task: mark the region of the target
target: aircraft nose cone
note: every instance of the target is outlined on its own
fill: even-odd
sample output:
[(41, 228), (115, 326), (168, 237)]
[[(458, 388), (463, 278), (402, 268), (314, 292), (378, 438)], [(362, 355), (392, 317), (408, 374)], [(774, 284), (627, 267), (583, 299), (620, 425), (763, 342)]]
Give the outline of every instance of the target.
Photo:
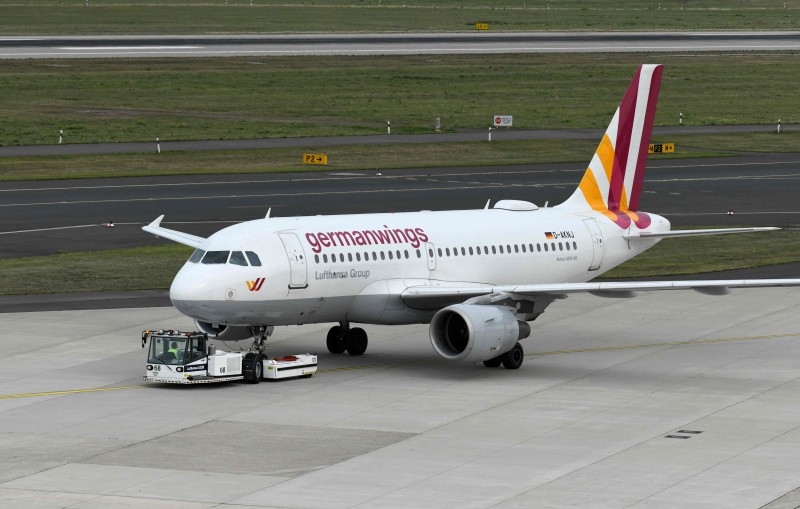
[(211, 287), (206, 280), (193, 273), (195, 271), (189, 270), (181, 270), (173, 281), (170, 290), (170, 298), (174, 306), (183, 313), (192, 316), (192, 311), (204, 302), (207, 303), (211, 298)]

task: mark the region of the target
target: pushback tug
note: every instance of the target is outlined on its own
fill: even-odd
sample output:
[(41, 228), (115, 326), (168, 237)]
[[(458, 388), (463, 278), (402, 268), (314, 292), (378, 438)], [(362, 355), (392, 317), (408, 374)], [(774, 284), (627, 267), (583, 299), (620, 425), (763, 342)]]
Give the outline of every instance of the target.
[(310, 377), (317, 372), (317, 356), (312, 354), (300, 354), (277, 358), (268, 358), (262, 351), (254, 352), (229, 352), (218, 350), (208, 342), (208, 335), (201, 332), (186, 332), (170, 330), (144, 330), (142, 334), (142, 349), (149, 343), (146, 374), (143, 378), (146, 382), (185, 384), (213, 383), (235, 381), (243, 381), (247, 383), (258, 383), (263, 379), (279, 379), (297, 377)]

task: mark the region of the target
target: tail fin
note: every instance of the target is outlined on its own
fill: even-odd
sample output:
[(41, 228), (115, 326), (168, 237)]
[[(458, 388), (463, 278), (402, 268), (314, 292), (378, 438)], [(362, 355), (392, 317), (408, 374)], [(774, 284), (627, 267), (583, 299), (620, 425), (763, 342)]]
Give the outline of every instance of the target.
[(648, 151), (663, 70), (662, 65), (641, 65), (635, 74), (588, 167), (577, 189), (563, 205), (580, 209), (589, 208), (604, 214), (622, 228), (628, 228), (633, 221), (640, 229), (650, 225), (650, 218), (645, 213), (637, 213), (642, 189)]

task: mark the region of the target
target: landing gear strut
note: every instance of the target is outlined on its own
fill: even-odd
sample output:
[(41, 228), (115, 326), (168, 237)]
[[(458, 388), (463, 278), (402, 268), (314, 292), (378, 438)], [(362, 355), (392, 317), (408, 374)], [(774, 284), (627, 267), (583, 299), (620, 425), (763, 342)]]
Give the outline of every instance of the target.
[(350, 328), (348, 321), (342, 321), (339, 325), (331, 328), (328, 333), (326, 342), (328, 350), (332, 353), (339, 354), (345, 351), (354, 356), (359, 356), (364, 354), (368, 345), (368, 337), (366, 332), (360, 327)]
[(264, 354), (264, 349), (265, 343), (269, 336), (271, 336), (274, 331), (274, 326), (255, 326), (251, 328), (254, 339), (253, 344), (251, 350), (259, 354)]

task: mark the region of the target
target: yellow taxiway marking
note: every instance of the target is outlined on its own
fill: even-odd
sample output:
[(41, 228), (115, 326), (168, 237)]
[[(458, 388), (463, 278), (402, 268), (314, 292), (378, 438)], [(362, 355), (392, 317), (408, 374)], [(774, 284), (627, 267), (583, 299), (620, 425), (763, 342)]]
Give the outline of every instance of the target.
[(64, 395), (82, 393), (107, 391), (111, 391), (127, 389), (141, 388), (145, 386), (138, 385), (134, 386), (123, 386), (99, 388), (77, 389), (67, 390), (32, 393), (25, 393), (4, 395), (0, 395), (0, 400), (7, 399), (11, 399), (49, 396)]
[(729, 338), (701, 339), (682, 341), (627, 345), (599, 347), (593, 347), (542, 352), (537, 352), (526, 354), (526, 357), (531, 357), (563, 354), (593, 352), (621, 350), (644, 348), (651, 348), (681, 346), (691, 346), (707, 344), (740, 341), (767, 340), (794, 337), (800, 337), (800, 332), (794, 333), (787, 333), (768, 335)]

